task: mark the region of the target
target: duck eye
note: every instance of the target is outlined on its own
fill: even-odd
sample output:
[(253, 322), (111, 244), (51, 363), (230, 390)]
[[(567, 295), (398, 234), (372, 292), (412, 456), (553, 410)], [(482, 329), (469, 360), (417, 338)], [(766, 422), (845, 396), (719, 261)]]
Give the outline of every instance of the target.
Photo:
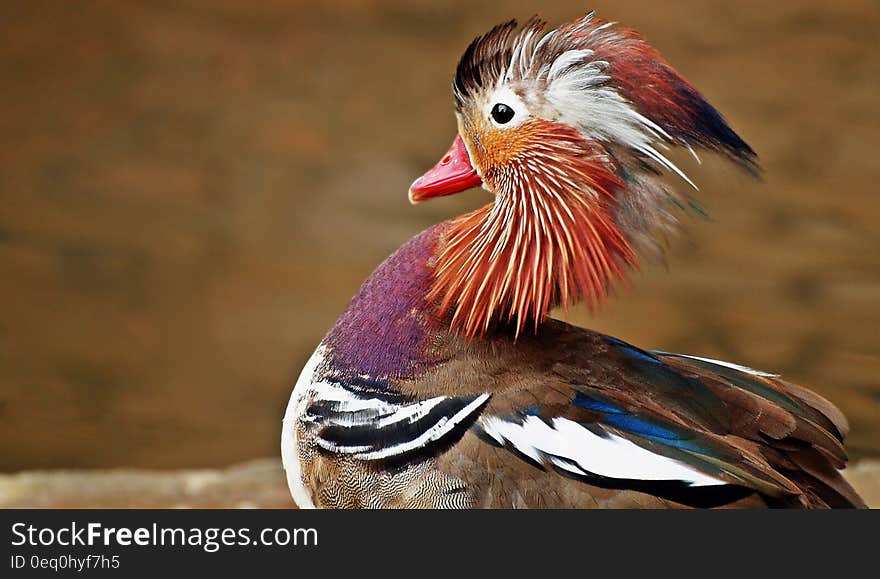
[(502, 103), (496, 103), (492, 109), (491, 115), (495, 122), (502, 125), (507, 123), (514, 117), (515, 113), (513, 109), (507, 105)]

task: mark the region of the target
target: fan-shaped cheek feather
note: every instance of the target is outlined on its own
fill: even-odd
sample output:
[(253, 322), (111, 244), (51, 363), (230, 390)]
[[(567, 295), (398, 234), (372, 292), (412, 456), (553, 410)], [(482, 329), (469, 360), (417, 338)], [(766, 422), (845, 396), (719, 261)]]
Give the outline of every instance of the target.
[(540, 119), (532, 119), (511, 130), (499, 130), (476, 123), (463, 123), (472, 158), (489, 190), (496, 193), (496, 202), (452, 221), (445, 234), (445, 243), (438, 254), (434, 284), (427, 298), (438, 303), (440, 315), (452, 314), (452, 326), (471, 338), (486, 331), (494, 319), (514, 321), (519, 333), (530, 321), (537, 327), (554, 305), (568, 305), (582, 299), (594, 306), (604, 297), (612, 280), (623, 277), (624, 267), (635, 265), (635, 254), (612, 218), (615, 191), (622, 187), (611, 161), (598, 146), (586, 140), (572, 127)]

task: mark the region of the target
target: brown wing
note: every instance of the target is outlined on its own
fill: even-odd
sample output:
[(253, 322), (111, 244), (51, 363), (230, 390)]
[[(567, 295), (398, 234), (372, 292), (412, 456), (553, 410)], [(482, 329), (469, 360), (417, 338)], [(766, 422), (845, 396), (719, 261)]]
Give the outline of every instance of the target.
[[(533, 449), (519, 436), (517, 445), (482, 428), (490, 418), (529, 426), (531, 436), (542, 436), (535, 420), (540, 419), (553, 428), (561, 419), (577, 423), (598, 436), (617, 437), (720, 481), (732, 486), (758, 493), (769, 506), (804, 508), (864, 507), (864, 503), (838, 472), (847, 462), (842, 442), (847, 429), (844, 417), (830, 402), (809, 391), (768, 375), (731, 365), (674, 354), (648, 352), (606, 336), (554, 321), (546, 323), (538, 335), (522, 337), (517, 343), (502, 339), (446, 344), (455, 353), (427, 377), (401, 387), (423, 398), (426, 393), (462, 396), (489, 393), (493, 396), (472, 427), (488, 442), (501, 443), (537, 468), (562, 468), (568, 476), (578, 471), (553, 454), (556, 442), (536, 441)], [(650, 476), (617, 479), (588, 471), (590, 465), (582, 465), (584, 483), (654, 494), (675, 491), (676, 501), (688, 504), (682, 488), (659, 483)], [(692, 482), (683, 489), (706, 494), (706, 487)], [(743, 497), (733, 492), (731, 501)]]

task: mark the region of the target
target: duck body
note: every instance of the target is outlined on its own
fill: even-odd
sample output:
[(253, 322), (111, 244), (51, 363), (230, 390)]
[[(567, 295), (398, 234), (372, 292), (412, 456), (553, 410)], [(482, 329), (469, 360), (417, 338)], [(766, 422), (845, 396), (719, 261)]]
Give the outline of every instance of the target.
[(678, 228), (677, 213), (695, 203), (661, 179), (666, 172), (694, 185), (662, 152), (676, 146), (719, 154), (754, 175), (758, 170), (756, 154), (712, 106), (637, 33), (588, 16), (547, 32), (539, 20), (499, 25), (470, 44), (459, 63), (453, 84), (458, 134), (447, 154), (409, 189), (412, 203), (481, 186), (495, 196), (487, 206), (429, 228), (401, 247), (370, 276), (315, 351), (294, 388), (283, 423), (281, 450), (291, 492), (299, 507), (354, 508), (497, 508), (860, 507), (864, 504), (844, 479), (846, 419), (830, 402), (775, 375), (700, 357), (643, 350), (626, 342), (549, 318), (550, 310), (583, 301), (592, 307), (607, 297), (609, 287), (637, 266), (637, 256), (662, 254), (666, 237)]
[(448, 224), (439, 224), (416, 236), (390, 257), (371, 275), (314, 353), (297, 382), (283, 423), (282, 454), (291, 491), (300, 508), (588, 508), (785, 507), (804, 508), (861, 506), (860, 500), (838, 472), (846, 460), (841, 442), (847, 429), (844, 417), (826, 400), (776, 377), (733, 364), (680, 355), (645, 351), (614, 338), (549, 319), (536, 332), (517, 336), (515, 325), (500, 325), (479, 340), (466, 340), (450, 328), (424, 299)]

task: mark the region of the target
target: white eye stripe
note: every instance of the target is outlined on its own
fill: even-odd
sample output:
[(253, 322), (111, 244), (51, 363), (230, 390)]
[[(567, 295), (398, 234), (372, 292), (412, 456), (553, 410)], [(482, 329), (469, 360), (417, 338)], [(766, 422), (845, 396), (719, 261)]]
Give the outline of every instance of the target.
[[(486, 103), (485, 114), (487, 119), (491, 122), (494, 127), (505, 129), (516, 127), (522, 124), (530, 115), (528, 108), (521, 98), (508, 86), (502, 84), (495, 89)], [(514, 112), (514, 116), (508, 121), (504, 123), (500, 123), (496, 121), (492, 114), (493, 108), (500, 103), (510, 108)]]
[(564, 53), (555, 59), (551, 66), (546, 80), (551, 83), (564, 72), (581, 63), (594, 54), (594, 51), (589, 49), (582, 49), (580, 50), (571, 50)]
[[(511, 57), (496, 86), (481, 104), (486, 118), (497, 129), (515, 128), (531, 117), (538, 117), (574, 127), (587, 139), (603, 144), (619, 144), (650, 160), (658, 166), (675, 174), (695, 189), (696, 185), (661, 151), (667, 143), (679, 142), (687, 147), (683, 139), (674, 139), (659, 125), (639, 112), (633, 104), (618, 92), (610, 81), (609, 62), (598, 57), (592, 48), (573, 48), (560, 53), (556, 50), (545, 52), (550, 41), (577, 47), (585, 46), (583, 34), (587, 33), (593, 38), (588, 45), (593, 46), (620, 38), (612, 29), (612, 22), (595, 25), (590, 14), (573, 27), (552, 30), (538, 39), (539, 29), (527, 30), (512, 45)], [(513, 108), (516, 114), (509, 122), (499, 123), (492, 118), (491, 111), (496, 103), (503, 103)], [(528, 108), (518, 94), (524, 94), (529, 103)]]

